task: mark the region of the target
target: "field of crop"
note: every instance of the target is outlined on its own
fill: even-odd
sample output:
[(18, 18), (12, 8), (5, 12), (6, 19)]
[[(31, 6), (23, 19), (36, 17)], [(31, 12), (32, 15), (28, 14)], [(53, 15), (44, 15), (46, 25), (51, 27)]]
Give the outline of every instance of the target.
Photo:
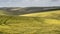
[(21, 15), (17, 16), (12, 16), (0, 15), (0, 34), (60, 34), (60, 13), (59, 15), (60, 11), (60, 10), (55, 10), (57, 11), (45, 12), (35, 13), (22, 15), (20, 16)]

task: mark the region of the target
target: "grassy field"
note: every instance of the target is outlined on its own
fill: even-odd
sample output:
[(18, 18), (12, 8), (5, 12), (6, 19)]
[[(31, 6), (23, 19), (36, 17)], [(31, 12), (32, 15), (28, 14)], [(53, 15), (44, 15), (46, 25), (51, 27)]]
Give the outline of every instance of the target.
[(60, 11), (60, 10), (56, 10), (56, 11), (45, 12), (35, 13), (22, 15), (16, 16), (12, 16), (0, 15), (0, 34), (60, 34), (60, 13), (59, 15)]

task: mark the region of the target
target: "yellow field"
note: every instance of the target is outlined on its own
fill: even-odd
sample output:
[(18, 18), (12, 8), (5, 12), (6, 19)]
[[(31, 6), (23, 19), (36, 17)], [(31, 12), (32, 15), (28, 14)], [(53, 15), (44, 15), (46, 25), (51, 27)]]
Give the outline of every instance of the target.
[[(2, 16), (1, 14), (0, 19), (0, 34), (60, 34), (60, 10), (57, 10), (55, 11), (44, 12), (36, 13), (27, 14), (16, 16)], [(7, 19), (8, 19), (8, 20), (7, 21)]]
[(57, 11), (48, 11), (46, 12), (34, 13), (22, 15), (19, 16), (28, 16), (35, 17), (33, 16), (40, 17), (51, 16), (53, 14), (60, 14), (60, 10), (55, 10)]
[[(37, 13), (28, 14), (22, 15), (20, 16), (24, 16), (35, 17), (47, 17), (45, 18), (51, 17), (55, 17), (53, 18), (57, 17), (58, 19), (58, 14), (60, 17), (60, 10), (56, 10), (56, 11), (45, 12)], [(52, 19), (45, 19), (45, 22), (51, 24), (60, 24), (60, 20)]]

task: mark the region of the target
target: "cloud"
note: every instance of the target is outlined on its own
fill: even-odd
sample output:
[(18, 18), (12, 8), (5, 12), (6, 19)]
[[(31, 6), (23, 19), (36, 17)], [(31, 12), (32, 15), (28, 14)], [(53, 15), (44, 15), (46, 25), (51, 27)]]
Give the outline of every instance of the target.
[(7, 7), (5, 6), (9, 7), (13, 7), (24, 6), (60, 6), (60, 0), (0, 0), (0, 6), (5, 7), (3, 6)]

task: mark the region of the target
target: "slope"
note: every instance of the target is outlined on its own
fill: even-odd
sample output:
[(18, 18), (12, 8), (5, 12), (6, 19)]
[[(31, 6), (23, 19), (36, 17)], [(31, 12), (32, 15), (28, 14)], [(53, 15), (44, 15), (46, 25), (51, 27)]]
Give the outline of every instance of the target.
[(55, 11), (50, 11), (42, 12), (42, 11), (38, 13), (33, 13), (29, 14), (19, 15), (20, 16), (26, 16), (37, 17), (44, 17), (56, 14), (60, 14), (60, 10), (53, 10)]
[(58, 11), (45, 12), (37, 13), (28, 14), (16, 16), (12, 16), (0, 15), (0, 34), (60, 34), (60, 13), (59, 15), (60, 11), (60, 10), (56, 10)]

